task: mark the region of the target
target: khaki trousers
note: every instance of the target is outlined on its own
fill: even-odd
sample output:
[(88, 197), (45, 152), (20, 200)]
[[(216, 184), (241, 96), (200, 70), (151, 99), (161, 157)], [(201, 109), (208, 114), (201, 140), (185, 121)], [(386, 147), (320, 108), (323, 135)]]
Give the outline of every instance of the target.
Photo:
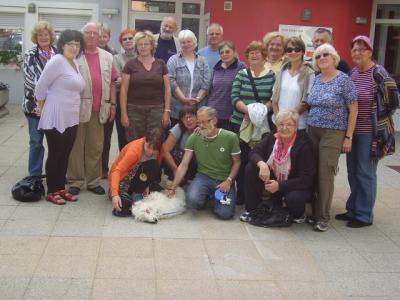
[(93, 188), (99, 186), (102, 173), (102, 155), (104, 136), (104, 131), (103, 124), (100, 124), (99, 119), (99, 113), (92, 112), (89, 122), (79, 124), (76, 138), (69, 158), (67, 174), (67, 179), (70, 185), (74, 187), (82, 188), (86, 182), (88, 188)]
[(318, 193), (317, 198), (313, 206), (313, 214), (317, 222), (318, 221), (323, 221), (328, 222), (330, 218), (330, 211), (334, 190), (334, 177), (337, 173), (338, 169), (338, 162), (342, 147), (345, 134), (345, 131), (332, 129), (321, 128), (309, 126), (307, 130), (308, 133), (313, 142), (315, 150), (318, 155), (318, 175), (317, 179), (318, 187)]

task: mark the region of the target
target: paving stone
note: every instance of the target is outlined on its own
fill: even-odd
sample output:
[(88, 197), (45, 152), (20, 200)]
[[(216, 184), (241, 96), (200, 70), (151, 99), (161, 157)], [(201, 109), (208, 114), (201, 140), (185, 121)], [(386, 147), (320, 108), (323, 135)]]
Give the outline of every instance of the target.
[(62, 299), (79, 300), (90, 299), (91, 295), (92, 287), (92, 279), (85, 279), (63, 278), (33, 278), (30, 283), (24, 296), (24, 300), (33, 299), (40, 299), (42, 300), (47, 299), (51, 300), (56, 299)]
[(112, 278), (116, 279), (119, 278), (130, 279), (128, 278), (137, 279), (156, 279), (155, 273), (154, 260), (153, 258), (131, 257), (100, 257), (97, 264), (96, 278)]
[(165, 257), (156, 257), (155, 261), (157, 278), (158, 279), (213, 279), (213, 273), (208, 258), (202, 257), (197, 258)]
[(94, 300), (125, 300), (138, 299), (149, 300), (156, 299), (156, 285), (155, 280), (126, 279), (119, 279), (95, 279), (94, 284), (92, 298)]
[(217, 282), (218, 288), (222, 295), (222, 299), (227, 300), (235, 299), (240, 300), (246, 300), (250, 299), (255, 300), (263, 300), (268, 299), (275, 300), (284, 299), (281, 294), (278, 285), (273, 281), (226, 281), (218, 280)]
[(214, 280), (195, 279), (197, 280), (157, 280), (157, 299), (163, 300), (163, 299), (167, 300), (171, 299), (178, 300), (188, 300), (186, 299), (197, 300), (195, 299), (201, 300), (205, 299), (210, 300), (217, 300), (221, 299), (217, 285)]
[(0, 294), (2, 299), (22, 299), (30, 280), (30, 278), (23, 278), (22, 276), (19, 278), (0, 278)]
[(77, 256), (55, 255), (44, 255), (41, 259), (35, 271), (34, 277), (43, 278), (74, 278), (89, 279), (94, 277), (97, 261), (97, 256)]
[(37, 255), (17, 254), (10, 255), (0, 255), (0, 278), (30, 278), (39, 262), (41, 256)]
[(101, 238), (87, 237), (49, 237), (48, 244), (45, 251), (45, 255), (49, 255), (82, 256), (97, 256), (99, 252), (101, 242)]
[(165, 259), (172, 257), (187, 258), (195, 258), (208, 257), (205, 249), (203, 240), (199, 239), (155, 239), (154, 242), (154, 249), (155, 257), (159, 257)]
[(153, 244), (153, 240), (149, 238), (118, 237), (113, 238), (106, 237), (102, 239), (102, 243), (100, 251), (100, 256), (111, 257), (135, 257), (152, 258), (154, 254)]
[(35, 255), (42, 255), (46, 246), (48, 241), (48, 237), (42, 236), (0, 236), (0, 254), (4, 254), (13, 255), (17, 254), (28, 255), (26, 254)]

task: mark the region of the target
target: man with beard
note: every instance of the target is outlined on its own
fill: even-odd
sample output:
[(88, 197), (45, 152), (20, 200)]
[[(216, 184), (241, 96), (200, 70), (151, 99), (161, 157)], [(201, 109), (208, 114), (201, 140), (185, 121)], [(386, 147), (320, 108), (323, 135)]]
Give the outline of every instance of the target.
[(175, 177), (168, 192), (168, 196), (172, 196), (187, 172), (191, 159), (195, 155), (198, 168), (197, 173), (195, 177), (186, 190), (186, 202), (188, 207), (196, 209), (200, 209), (204, 207), (209, 199), (216, 199), (213, 210), (217, 217), (224, 220), (230, 219), (235, 215), (236, 193), (234, 179), (238, 173), (240, 166), (240, 152), (239, 141), (237, 135), (229, 131), (223, 129), (217, 128), (217, 113), (214, 108), (203, 106), (197, 111), (197, 122), (200, 129), (200, 134), (192, 134), (188, 139), (186, 143), (185, 152), (181, 163), (178, 167)]
[(203, 48), (199, 49), (198, 54), (205, 57), (208, 63), (211, 73), (214, 69), (214, 67), (218, 62), (221, 58), (220, 59), (220, 54), (218, 49), (218, 45), (222, 42), (223, 38), (223, 28), (220, 24), (214, 23), (213, 23), (208, 26), (207, 31), (207, 42), (208, 46)]
[(171, 16), (166, 16), (163, 20), (160, 27), (160, 33), (155, 35), (155, 38), (157, 45), (156, 51), (154, 57), (161, 59), (166, 63), (170, 57), (180, 51), (180, 44), (177, 38), (173, 35), (177, 30), (176, 18)]

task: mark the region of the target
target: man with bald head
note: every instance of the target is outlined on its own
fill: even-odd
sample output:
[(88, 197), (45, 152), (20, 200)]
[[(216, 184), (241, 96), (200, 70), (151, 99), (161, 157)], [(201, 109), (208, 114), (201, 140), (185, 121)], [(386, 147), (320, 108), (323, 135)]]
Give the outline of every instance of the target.
[(204, 56), (208, 62), (209, 68), (212, 72), (214, 69), (214, 67), (220, 59), (220, 55), (218, 50), (218, 46), (221, 41), (222, 43), (223, 37), (223, 28), (220, 24), (214, 23), (213, 23), (208, 26), (207, 31), (207, 42), (208, 46), (203, 48), (199, 49), (198, 54)]
[(70, 155), (67, 174), (67, 178), (70, 186), (68, 191), (75, 195), (79, 194), (82, 187), (86, 184), (88, 190), (99, 195), (105, 194), (104, 188), (100, 186), (100, 181), (102, 174), (102, 155), (104, 136), (104, 129), (103, 124), (114, 119), (116, 104), (115, 84), (114, 83), (118, 76), (117, 72), (113, 67), (113, 58), (111, 54), (104, 50), (97, 47), (100, 35), (100, 28), (97, 23), (89, 22), (82, 29), (85, 42), (85, 48), (84, 53), (78, 59), (79, 71), (85, 80), (86, 84), (84, 91), (81, 93), (80, 116), (77, 135)]
[(170, 57), (180, 51), (180, 44), (178, 40), (174, 35), (177, 30), (177, 25), (176, 18), (171, 16), (166, 16), (163, 20), (160, 27), (160, 33), (155, 35), (155, 39), (157, 44), (156, 52), (155, 53), (155, 57), (161, 59), (166, 63)]

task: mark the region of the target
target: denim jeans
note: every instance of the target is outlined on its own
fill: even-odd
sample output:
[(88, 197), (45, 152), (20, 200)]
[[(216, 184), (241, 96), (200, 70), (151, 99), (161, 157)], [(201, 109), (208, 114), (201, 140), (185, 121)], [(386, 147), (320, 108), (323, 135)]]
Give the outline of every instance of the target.
[(43, 141), (44, 133), (42, 130), (37, 130), (39, 119), (27, 116), (28, 125), (29, 133), (29, 153), (28, 170), (30, 176), (37, 176), (42, 175), (42, 171), (44, 155), (45, 149), (43, 145)]
[(373, 209), (376, 198), (377, 184), (377, 175), (376, 173), (378, 161), (371, 159), (371, 154), (372, 134), (356, 134), (353, 136), (352, 151), (347, 154), (347, 159), (348, 181), (350, 186), (351, 192), (346, 204), (347, 215), (360, 221), (369, 223), (373, 221)]
[[(217, 185), (221, 184), (221, 181), (213, 179), (202, 173), (197, 173), (195, 177), (189, 186), (186, 191), (186, 202), (188, 207), (196, 209), (200, 209), (204, 207), (209, 199), (214, 199), (214, 194)], [(214, 213), (221, 219), (231, 219), (235, 215), (236, 195), (235, 186), (233, 183), (230, 190), (228, 193), (227, 197), (231, 199), (231, 203), (228, 205), (222, 204), (215, 200), (214, 209)]]

